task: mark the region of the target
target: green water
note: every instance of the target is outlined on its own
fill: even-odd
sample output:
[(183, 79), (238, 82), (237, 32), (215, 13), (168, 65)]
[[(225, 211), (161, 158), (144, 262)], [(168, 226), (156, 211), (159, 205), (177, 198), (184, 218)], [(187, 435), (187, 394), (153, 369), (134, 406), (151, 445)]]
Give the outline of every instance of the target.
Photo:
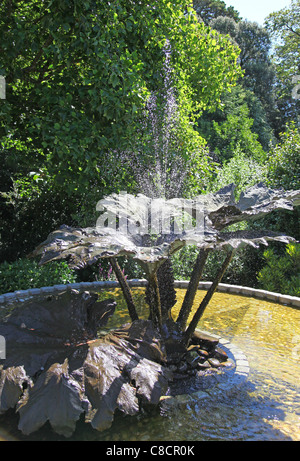
[[(247, 383), (236, 395), (215, 400), (196, 400), (177, 408), (162, 411), (156, 410), (149, 414), (144, 414), (137, 417), (118, 417), (111, 428), (103, 433), (99, 433), (83, 422), (79, 422), (71, 440), (126, 441), (142, 440), (155, 441), (194, 441), (225, 440), (248, 441), (254, 440), (285, 441), (300, 441), (300, 310), (286, 306), (240, 296), (216, 293), (213, 298), (198, 326), (202, 329), (222, 336), (243, 351), (249, 361), (250, 371)], [(0, 417), (0, 440), (63, 440), (46, 427), (28, 437), (23, 436), (17, 429), (18, 417), (12, 414)], [(118, 303), (118, 312), (111, 319), (107, 327), (113, 328), (130, 320), (119, 289), (108, 292), (100, 293), (100, 297), (114, 297)], [(135, 289), (134, 293), (140, 315), (146, 315), (143, 300), (143, 289)], [(185, 290), (177, 290), (178, 303), (174, 308), (174, 317), (178, 312)], [(205, 291), (199, 291), (195, 303), (195, 309), (204, 295)]]

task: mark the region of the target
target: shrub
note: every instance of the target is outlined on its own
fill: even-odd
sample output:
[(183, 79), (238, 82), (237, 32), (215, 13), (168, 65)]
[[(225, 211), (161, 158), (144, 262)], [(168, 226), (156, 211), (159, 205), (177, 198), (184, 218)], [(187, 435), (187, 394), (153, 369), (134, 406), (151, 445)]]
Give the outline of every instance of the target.
[[(89, 265), (78, 271), (77, 275), (78, 281), (82, 282), (105, 281), (112, 281), (117, 280), (114, 272), (110, 263), (108, 259), (103, 258), (93, 265)], [(124, 256), (116, 259), (124, 275), (128, 279), (132, 279), (145, 278), (145, 274), (137, 262), (133, 258)]]
[(36, 288), (58, 284), (72, 283), (76, 282), (76, 273), (69, 268), (66, 262), (52, 262), (48, 265), (42, 266), (38, 266), (37, 260), (19, 259), (11, 263), (5, 262), (0, 265), (0, 293), (12, 292), (18, 290), (24, 290), (32, 288)]
[[(250, 247), (246, 247), (237, 251), (222, 279), (222, 283), (226, 283), (254, 287), (257, 285), (257, 274), (262, 265), (261, 256), (261, 251)], [(189, 280), (199, 251), (195, 246), (186, 246), (172, 256), (172, 261), (174, 273), (174, 278), (177, 280)], [(209, 254), (206, 262), (202, 278), (202, 281), (211, 281), (215, 278), (220, 267), (224, 259), (224, 251), (214, 251)]]
[(81, 197), (73, 195), (71, 201), (64, 190), (55, 185), (53, 179), (49, 178), (47, 172), (44, 172), (46, 178), (42, 179), (43, 172), (33, 175), (18, 175), (18, 179), (12, 179), (12, 184), (2, 184), (0, 174), (0, 263), (7, 261), (12, 262), (25, 257), (41, 242), (45, 240), (50, 232), (64, 224), (72, 225), (72, 219), (71, 215), (77, 211), (77, 203)]
[[(300, 189), (300, 131), (293, 123), (286, 127), (286, 132), (281, 134), (280, 143), (270, 152), (270, 156), (267, 163), (268, 170), (267, 175), (268, 176), (267, 183), (268, 186), (276, 189), (282, 187), (286, 190), (295, 190)], [(286, 232), (297, 240), (300, 240), (300, 228), (299, 224), (300, 214), (300, 206), (296, 206), (293, 211), (283, 210), (277, 210), (259, 221), (259, 225), (271, 230), (282, 232)]]
[(277, 188), (282, 187), (287, 190), (296, 190), (300, 188), (300, 133), (298, 128), (292, 123), (287, 127), (285, 132), (281, 134), (280, 142), (270, 153), (268, 161), (268, 172), (269, 186)]
[(241, 192), (245, 190), (246, 188), (251, 186), (260, 182), (265, 182), (266, 178), (266, 167), (261, 163), (243, 153), (239, 146), (233, 154), (233, 157), (222, 165), (218, 170), (215, 178), (211, 185), (211, 190), (214, 192), (229, 184), (234, 183), (236, 186), (235, 192), (236, 198), (239, 198)]
[(290, 244), (286, 246), (286, 252), (284, 256), (276, 254), (274, 250), (270, 249), (266, 250), (263, 255), (266, 262), (266, 264), (261, 270), (258, 275), (259, 286), (268, 291), (277, 292), (294, 296), (300, 296), (300, 243), (297, 244)]

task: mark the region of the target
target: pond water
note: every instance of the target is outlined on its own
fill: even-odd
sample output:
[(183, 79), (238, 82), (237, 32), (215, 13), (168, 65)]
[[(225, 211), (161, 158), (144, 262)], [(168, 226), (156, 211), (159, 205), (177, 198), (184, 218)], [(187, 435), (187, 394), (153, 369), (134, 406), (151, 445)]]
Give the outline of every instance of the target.
[[(179, 407), (153, 411), (134, 417), (126, 417), (118, 416), (110, 429), (102, 433), (95, 431), (87, 424), (80, 421), (75, 432), (70, 440), (125, 441), (209, 441), (213, 440), (246, 441), (300, 441), (300, 310), (257, 299), (221, 293), (215, 293), (198, 326), (201, 329), (221, 336), (237, 346), (247, 357), (250, 367), (250, 373), (246, 384), (234, 395), (208, 400), (194, 400)], [(0, 440), (64, 440), (46, 426), (27, 438), (17, 430), (18, 418), (13, 412), (9, 415), (0, 416)], [(108, 329), (130, 321), (119, 289), (100, 293), (101, 298), (114, 297), (118, 304), (118, 312), (109, 320)], [(144, 290), (138, 288), (133, 290), (140, 316), (147, 315), (143, 301), (144, 297)], [(177, 303), (173, 310), (174, 316), (178, 314), (185, 290), (177, 290)], [(206, 292), (199, 290), (195, 302), (195, 310)]]

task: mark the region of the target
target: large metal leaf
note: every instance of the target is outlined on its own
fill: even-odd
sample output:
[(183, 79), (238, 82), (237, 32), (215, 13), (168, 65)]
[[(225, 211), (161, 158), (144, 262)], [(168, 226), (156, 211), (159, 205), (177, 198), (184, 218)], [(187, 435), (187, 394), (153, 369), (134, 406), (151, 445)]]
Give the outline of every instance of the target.
[(275, 190), (267, 188), (262, 182), (249, 188), (244, 192), (242, 192), (238, 201), (235, 201), (234, 196), (235, 185), (233, 184), (225, 187), (214, 194), (201, 195), (195, 198), (195, 202), (200, 206), (202, 204), (205, 210), (205, 213), (214, 228), (220, 230), (234, 223), (242, 221), (250, 221), (259, 219), (271, 212), (278, 209), (285, 210), (293, 210), (293, 206), (300, 206), (300, 191), (293, 191)]
[(225, 247), (233, 249), (237, 249), (249, 245), (258, 248), (261, 244), (267, 246), (269, 241), (276, 241), (287, 244), (295, 240), (295, 239), (284, 234), (270, 231), (250, 231), (244, 230), (246, 231), (224, 232), (220, 233), (218, 236), (217, 242), (213, 244), (204, 244), (203, 247), (200, 243), (197, 247), (220, 249)]
[(36, 301), (29, 300), (12, 310), (0, 323), (0, 334), (6, 338), (7, 356), (5, 360), (0, 360), (0, 415), (15, 406), (20, 416), (19, 429), (25, 434), (29, 434), (37, 430), (49, 421), (55, 431), (66, 436), (71, 435), (81, 414), (85, 413), (85, 418), (96, 430), (103, 430), (110, 427), (117, 409), (128, 415), (136, 414), (139, 410), (141, 402), (156, 405), (167, 389), (170, 372), (164, 367), (165, 355), (159, 334), (149, 320), (138, 320), (101, 338), (97, 338), (97, 331), (107, 319), (102, 316), (108, 313), (112, 314), (116, 303), (111, 300), (97, 302), (97, 295), (88, 292), (82, 293), (67, 291), (48, 300), (47, 296)]
[[(108, 257), (131, 256), (141, 264), (147, 272), (156, 271), (161, 264), (172, 254), (186, 244), (193, 244), (203, 248), (224, 246), (224, 236), (221, 230), (234, 223), (258, 219), (278, 208), (290, 210), (300, 203), (300, 191), (270, 190), (262, 184), (258, 184), (246, 190), (237, 202), (234, 197), (234, 183), (213, 194), (201, 195), (192, 200), (178, 199), (167, 200), (161, 199), (151, 199), (141, 194), (135, 196), (128, 194), (113, 194), (98, 202), (98, 209), (105, 212), (98, 220), (97, 227), (83, 229), (64, 226), (50, 234), (45, 242), (37, 247), (31, 256), (41, 256), (40, 264), (59, 259), (67, 259), (71, 267), (80, 268), (87, 264), (92, 264), (100, 258)], [(237, 234), (225, 243), (238, 248), (239, 244), (264, 244), (269, 240), (275, 239), (285, 242), (290, 241), (283, 235), (266, 232), (266, 235)], [(171, 220), (178, 220), (175, 229), (169, 231), (156, 234), (154, 238), (148, 231), (147, 225), (149, 215), (152, 223), (161, 223), (162, 227)], [(195, 215), (197, 219), (195, 225), (181, 225), (179, 221), (188, 217), (192, 220)], [(113, 226), (105, 227), (105, 216), (108, 220), (112, 218)]]

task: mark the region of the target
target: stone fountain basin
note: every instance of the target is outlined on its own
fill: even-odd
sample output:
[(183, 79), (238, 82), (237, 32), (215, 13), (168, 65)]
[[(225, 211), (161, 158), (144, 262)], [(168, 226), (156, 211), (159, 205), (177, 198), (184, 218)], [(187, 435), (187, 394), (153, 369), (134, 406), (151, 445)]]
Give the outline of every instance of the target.
[[(234, 369), (226, 374), (226, 380), (215, 376), (215, 380), (214, 385), (204, 390), (199, 390), (185, 394), (179, 394), (175, 396), (168, 395), (161, 397), (161, 403), (170, 405), (187, 403), (190, 399), (205, 399), (231, 393), (238, 390), (244, 383), (247, 379), (249, 372), (249, 364), (246, 356), (242, 351), (226, 339), (216, 335), (211, 335), (218, 339), (220, 347), (225, 351), (234, 364)], [(119, 288), (119, 283), (116, 281), (99, 281), (95, 282), (85, 282), (30, 289), (17, 291), (0, 295), (0, 318), (2, 309), (7, 312), (10, 306), (41, 295), (53, 294), (58, 293), (67, 289), (75, 289), (80, 291), (89, 290), (98, 290)], [(248, 287), (219, 283), (217, 291), (219, 292), (251, 297), (291, 306), (292, 307), (300, 308), (300, 298)], [(140, 279), (134, 279), (127, 282), (132, 287), (146, 287), (148, 280)], [(189, 281), (175, 281), (174, 287), (180, 289), (186, 289)], [(212, 282), (200, 282), (198, 290), (208, 290)]]
[[(226, 370), (223, 376), (218, 377), (218, 371), (214, 376), (213, 385), (208, 386), (189, 390), (187, 393), (179, 392), (174, 395), (163, 395), (160, 399), (160, 406), (165, 407), (186, 405), (189, 401), (202, 400), (215, 401), (240, 389), (247, 379), (250, 370), (247, 358), (242, 351), (225, 339), (221, 337), (207, 333), (211, 336), (214, 336), (232, 361), (234, 365), (233, 369)], [(62, 291), (77, 289), (79, 291), (91, 290), (96, 291), (118, 288), (118, 282), (97, 282), (63, 285), (56, 285), (52, 287), (45, 287), (37, 289), (25, 290), (12, 293), (8, 293), (1, 296), (0, 313), (7, 314), (10, 308), (29, 300), (34, 300), (36, 296), (58, 294)], [(280, 302), (289, 306), (298, 307), (300, 306), (299, 298), (292, 297), (279, 294), (266, 292), (263, 290), (255, 290), (251, 288), (220, 284), (219, 291), (245, 296), (245, 294), (249, 296), (267, 300)], [(133, 280), (129, 282), (132, 287), (142, 287), (148, 283), (144, 280)], [(176, 281), (175, 287), (181, 289), (185, 289), (189, 283), (184, 281)], [(209, 282), (199, 283), (199, 289), (207, 290), (210, 286)]]
[[(86, 282), (56, 285), (49, 287), (34, 288), (26, 290), (20, 290), (13, 292), (0, 295), (0, 317), (1, 315), (1, 308), (5, 308), (10, 304), (14, 304), (17, 302), (22, 302), (27, 299), (35, 296), (58, 293), (66, 289), (75, 289), (80, 291), (89, 290), (96, 290), (116, 288), (120, 286), (117, 281), (97, 281), (95, 282)], [(300, 297), (296, 297), (292, 296), (244, 286), (226, 284), (220, 283), (216, 291), (218, 292), (234, 294), (251, 297), (286, 305), (293, 307), (300, 308)], [(129, 286), (134, 287), (146, 287), (148, 281), (144, 279), (134, 279), (128, 281)], [(189, 281), (179, 281), (174, 282), (174, 288), (185, 289), (188, 287)], [(200, 282), (198, 288), (201, 290), (206, 290), (210, 288), (212, 282)]]

